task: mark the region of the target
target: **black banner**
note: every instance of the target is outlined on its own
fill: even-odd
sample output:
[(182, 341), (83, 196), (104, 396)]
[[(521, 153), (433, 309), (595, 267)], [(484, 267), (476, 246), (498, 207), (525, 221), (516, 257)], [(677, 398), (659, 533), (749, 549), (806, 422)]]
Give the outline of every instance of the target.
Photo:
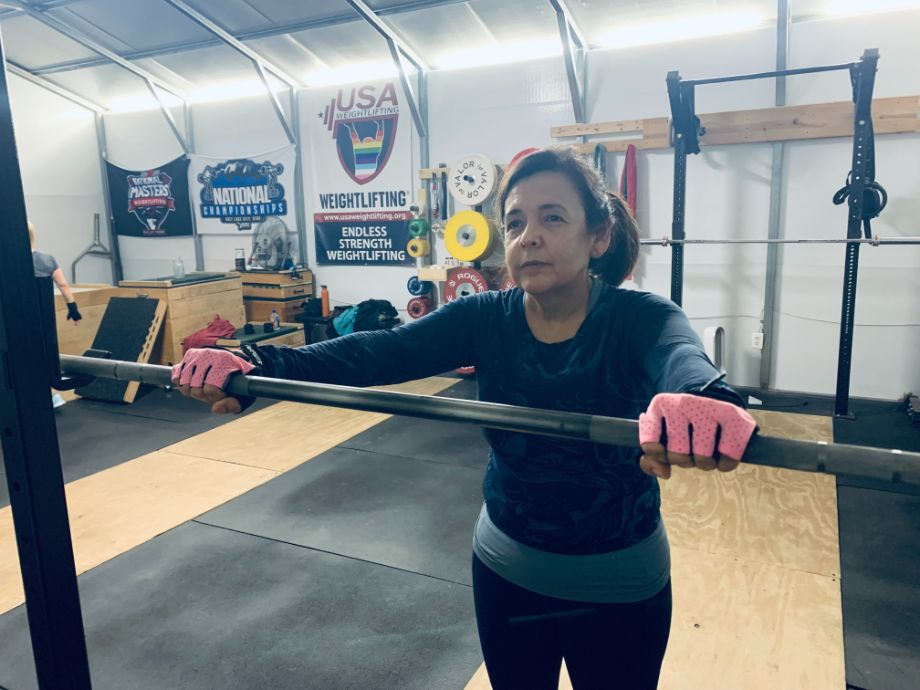
[(193, 235), (188, 188), (188, 173), (189, 159), (183, 156), (156, 168), (142, 171), (125, 170), (106, 162), (110, 198), (115, 230), (118, 235), (141, 237), (172, 237)]
[(341, 265), (414, 266), (416, 261), (405, 251), (409, 240), (408, 224), (412, 214), (403, 211), (377, 211), (361, 213), (323, 213), (314, 215), (316, 247), (316, 260), (319, 265)]

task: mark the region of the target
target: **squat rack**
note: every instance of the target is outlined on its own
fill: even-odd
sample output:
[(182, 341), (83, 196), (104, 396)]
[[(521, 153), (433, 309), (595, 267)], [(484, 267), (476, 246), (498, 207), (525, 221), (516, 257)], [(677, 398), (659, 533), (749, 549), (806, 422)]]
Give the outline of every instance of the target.
[[(895, 238), (871, 238), (868, 224), (864, 224), (864, 199), (868, 184), (874, 182), (875, 168), (874, 136), (871, 111), (873, 89), (879, 54), (877, 49), (868, 49), (857, 62), (683, 81), (678, 71), (669, 72), (666, 79), (672, 120), (672, 145), (674, 149), (674, 170), (672, 235), (667, 242), (672, 248), (671, 277), (671, 300), (682, 305), (683, 290), (684, 244), (700, 243), (704, 241), (686, 239), (685, 218), (687, 171), (687, 155), (700, 153), (700, 138), (706, 134), (695, 111), (695, 86), (845, 70), (849, 72), (855, 109), (853, 147), (848, 200), (849, 210), (846, 240), (846, 250), (835, 400), (835, 417), (851, 417), (848, 410), (859, 252), (860, 244), (865, 243), (876, 245), (902, 243)], [(798, 240), (751, 240), (746, 243), (794, 243)], [(733, 243), (721, 240), (710, 243)], [(905, 239), (904, 244), (915, 244)]]

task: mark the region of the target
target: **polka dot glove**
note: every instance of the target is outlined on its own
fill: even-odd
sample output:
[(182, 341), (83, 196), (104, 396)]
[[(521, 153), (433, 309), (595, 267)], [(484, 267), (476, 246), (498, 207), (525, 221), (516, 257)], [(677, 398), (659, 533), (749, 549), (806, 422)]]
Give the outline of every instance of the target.
[(730, 403), (690, 394), (675, 394), (670, 393), (656, 395), (645, 413), (641, 414), (639, 419), (640, 443), (664, 443), (667, 453), (713, 458), (718, 437), (718, 451), (721, 455), (740, 460), (757, 428), (756, 422), (745, 410)]
[(186, 385), (192, 388), (201, 388), (205, 383), (223, 389), (231, 375), (238, 373), (247, 374), (256, 369), (253, 365), (225, 350), (202, 348), (192, 348), (186, 353), (181, 362), (173, 366), (171, 376), (173, 382), (177, 387)]

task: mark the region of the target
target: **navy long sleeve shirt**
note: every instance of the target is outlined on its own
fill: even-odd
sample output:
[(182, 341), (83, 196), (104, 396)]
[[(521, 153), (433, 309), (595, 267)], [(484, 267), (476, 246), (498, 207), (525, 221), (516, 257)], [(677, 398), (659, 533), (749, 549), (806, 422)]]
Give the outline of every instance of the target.
[[(389, 384), (430, 376), (461, 366), (476, 365), (479, 400), (540, 408), (636, 419), (659, 392), (696, 392), (718, 374), (683, 312), (673, 303), (657, 295), (605, 285), (573, 339), (548, 345), (535, 339), (526, 321), (521, 289), (484, 293), (459, 299), (418, 320), (390, 330), (360, 332), (296, 349), (270, 346), (259, 347), (266, 376), (357, 386)], [(602, 553), (629, 547), (650, 535), (658, 525), (660, 500), (657, 480), (640, 471), (637, 449), (491, 429), (483, 430), (491, 449), (484, 480), (484, 497), (490, 519), (507, 535), (531, 547), (562, 554)], [(725, 384), (715, 383), (705, 395), (741, 405), (740, 397)]]

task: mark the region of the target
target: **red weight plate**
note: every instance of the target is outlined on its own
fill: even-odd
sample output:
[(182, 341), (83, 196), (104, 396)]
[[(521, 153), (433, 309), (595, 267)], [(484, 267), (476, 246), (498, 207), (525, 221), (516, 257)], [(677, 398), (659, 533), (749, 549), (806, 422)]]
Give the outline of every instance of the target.
[(467, 367), (462, 367), (455, 369), (456, 373), (462, 376), (471, 376), (475, 374), (475, 366), (465, 366)]
[(430, 299), (426, 297), (415, 297), (408, 302), (407, 307), (407, 311), (410, 317), (414, 319), (418, 319), (432, 311), (433, 305)]
[(538, 148), (530, 147), (531, 148), (526, 148), (516, 154), (511, 160), (508, 166), (509, 169), (513, 167), (518, 161), (527, 156), (538, 151)]
[(447, 280), (444, 285), (444, 296), (446, 302), (450, 302), (456, 299), (473, 294), (489, 291), (488, 281), (479, 271), (469, 268), (453, 268), (448, 273)]
[(509, 275), (503, 279), (500, 288), (501, 291), (503, 291), (512, 289), (518, 286)]

